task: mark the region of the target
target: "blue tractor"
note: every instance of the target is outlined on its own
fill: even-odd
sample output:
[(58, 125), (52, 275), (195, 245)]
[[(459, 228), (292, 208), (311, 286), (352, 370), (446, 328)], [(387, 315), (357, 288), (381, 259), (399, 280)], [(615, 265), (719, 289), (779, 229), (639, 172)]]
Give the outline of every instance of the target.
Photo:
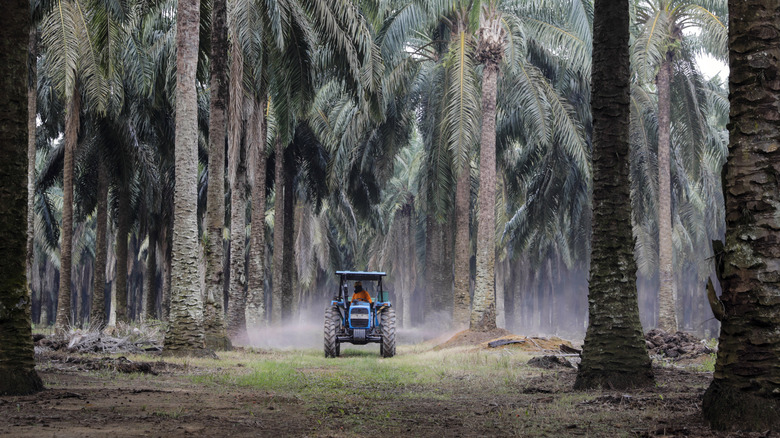
[[(340, 353), (340, 344), (346, 342), (358, 345), (364, 345), (370, 343), (380, 343), (380, 356), (387, 358), (394, 356), (396, 351), (395, 336), (396, 315), (394, 309), (389, 301), (385, 301), (385, 293), (382, 287), (382, 278), (387, 274), (383, 272), (337, 271), (339, 278), (338, 291), (325, 311), (324, 334), (324, 351), (326, 357), (338, 357)], [(349, 290), (350, 284), (355, 285), (356, 293), (349, 299)], [(370, 297), (371, 290), (375, 293), (376, 301)], [(370, 290), (363, 288), (364, 281)]]

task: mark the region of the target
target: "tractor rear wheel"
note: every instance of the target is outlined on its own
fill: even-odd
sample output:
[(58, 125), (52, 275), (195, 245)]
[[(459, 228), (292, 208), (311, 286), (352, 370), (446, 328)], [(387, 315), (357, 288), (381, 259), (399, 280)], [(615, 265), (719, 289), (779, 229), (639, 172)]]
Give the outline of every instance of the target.
[(389, 358), (394, 356), (396, 352), (395, 329), (396, 331), (396, 316), (394, 308), (389, 307), (382, 310), (380, 317), (380, 322), (382, 329), (382, 341), (380, 347), (380, 355), (385, 358)]
[(325, 357), (328, 358), (338, 357), (340, 354), (340, 346), (337, 337), (337, 333), (341, 325), (341, 318), (338, 309), (334, 307), (328, 307), (325, 312), (324, 333), (324, 347)]

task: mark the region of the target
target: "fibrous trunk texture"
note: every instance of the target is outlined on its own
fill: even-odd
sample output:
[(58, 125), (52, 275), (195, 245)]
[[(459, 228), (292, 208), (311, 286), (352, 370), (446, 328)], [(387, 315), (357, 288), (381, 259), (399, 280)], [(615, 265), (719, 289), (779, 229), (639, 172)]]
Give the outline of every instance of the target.
[(27, 289), (26, 272), (26, 259), (22, 255), (26, 251), (27, 201), (27, 128), (28, 108), (27, 104), (28, 54), (29, 0), (13, 0), (5, 3), (0, 21), (0, 157), (0, 243), (0, 336), (0, 396), (28, 394), (42, 390), (44, 385), (34, 369), (33, 346), (31, 331), (30, 296)]
[(634, 241), (632, 236), (629, 170), (629, 19), (628, 0), (596, 0), (595, 7), (592, 86), (593, 142), (593, 207), (591, 257), (589, 292), (589, 323), (582, 351), (582, 359), (574, 387), (580, 389), (603, 387), (613, 389), (648, 386), (654, 382), (650, 359), (647, 353), (639, 318), (636, 283), (636, 266), (634, 256)]
[(451, 236), (451, 229), (446, 222), (440, 222), (429, 212), (426, 223), (425, 283), (424, 287), (425, 299), (425, 321), (440, 327), (447, 327), (451, 322), (451, 315), (448, 310), (453, 299), (449, 298), (452, 291), (452, 266), (447, 264), (447, 251), (446, 247)]
[(284, 180), (283, 160), (284, 150), (280, 138), (277, 138), (275, 149), (275, 179), (274, 188), (275, 192), (274, 211), (273, 261), (272, 282), (271, 324), (280, 324), (282, 321), (282, 306), (283, 294), (282, 290), (283, 276), (283, 260), (284, 230), (283, 226), (284, 218), (283, 210), (284, 190), (285, 185)]
[(775, 0), (729, 0), (729, 78), (730, 98), (729, 153), (725, 176), (726, 242), (720, 265), (720, 272), (724, 312), (713, 381), (704, 396), (703, 411), (705, 417), (715, 429), (750, 431), (780, 430), (780, 333), (777, 329), (780, 317), (780, 189), (777, 182), (780, 171), (780, 26), (780, 5)]
[(170, 315), (171, 289), (172, 259), (171, 249), (172, 245), (172, 224), (169, 220), (162, 226), (161, 239), (161, 254), (163, 258), (162, 265), (162, 277), (161, 306), (161, 319), (168, 322)]
[(198, 150), (196, 82), (196, 73), (199, 31), (199, 0), (179, 0), (177, 16), (177, 61), (175, 167), (174, 219), (173, 226), (171, 279), (170, 318), (164, 342), (164, 355), (197, 355), (204, 350), (204, 336), (202, 323), (203, 311), (201, 292), (198, 287), (199, 248), (197, 218), (197, 168)]
[(293, 166), (292, 162), (287, 163), (282, 167), (285, 174), (284, 179), (284, 210), (283, 231), (284, 235), (283, 239), (282, 286), (282, 322), (289, 322), (297, 310), (293, 292), (295, 262), (293, 258), (294, 234), (294, 208), (293, 179)]
[(676, 294), (675, 279), (673, 267), (673, 256), (671, 202), (670, 178), (671, 118), (671, 108), (670, 88), (672, 76), (672, 69), (671, 54), (667, 54), (656, 78), (658, 94), (658, 159), (659, 185), (658, 198), (659, 260), (659, 286), (658, 299), (659, 305), (658, 328), (670, 333), (675, 333), (678, 327), (676, 313)]
[(467, 164), (462, 170), (457, 180), (455, 200), (455, 239), (454, 262), (454, 280), (453, 327), (457, 329), (463, 328), (469, 324), (469, 320), (471, 308), (470, 283), (470, 251), (471, 247), (470, 232), (470, 169)]
[(157, 251), (158, 231), (155, 223), (150, 229), (148, 236), (148, 253), (146, 261), (146, 272), (143, 303), (143, 320), (148, 321), (156, 318), (157, 278)]
[(414, 209), (413, 204), (415, 200), (411, 199), (400, 210), (396, 212), (396, 220), (400, 229), (396, 243), (398, 245), (397, 258), (398, 265), (396, 269), (398, 273), (400, 290), (395, 293), (400, 292), (402, 307), (402, 326), (405, 328), (411, 328), (411, 300), (412, 290), (416, 281), (416, 259), (414, 243), (414, 229), (413, 225)]
[(242, 146), (244, 93), (243, 88), (243, 54), (238, 40), (234, 32), (231, 53), (228, 158), (229, 179), (231, 195), (230, 270), (228, 296), (227, 323), (227, 335), (234, 341), (244, 341), (246, 334), (245, 307), (246, 276), (245, 267), (247, 181), (246, 172), (246, 155)]
[(495, 289), (495, 207), (496, 185), (495, 128), (497, 83), (498, 73), (498, 63), (489, 60), (486, 64), (483, 71), (482, 100), (483, 123), (480, 144), (480, 155), (479, 210), (477, 224), (476, 279), (474, 295), (470, 320), (470, 330), (487, 331), (496, 328)]
[(60, 277), (56, 320), (55, 327), (57, 334), (64, 334), (71, 323), (71, 279), (73, 216), (73, 158), (78, 138), (80, 105), (80, 92), (75, 82), (66, 110), (63, 180), (63, 198), (60, 255)]
[(130, 189), (128, 186), (118, 187), (119, 204), (117, 232), (116, 239), (116, 321), (125, 323), (129, 322), (128, 301), (128, 242), (130, 227)]
[(29, 75), (27, 83), (27, 161), (27, 237), (26, 268), (28, 285), (32, 286), (34, 247), (34, 229), (35, 173), (36, 150), (35, 143), (37, 112), (37, 30), (35, 26), (30, 26), (28, 47), (29, 53)]
[(255, 100), (253, 117), (249, 120), (250, 144), (250, 175), (252, 175), (251, 202), (252, 206), (248, 274), (248, 289), (246, 303), (246, 320), (248, 329), (255, 329), (265, 326), (266, 322), (265, 299), (264, 287), (265, 277), (264, 263), (265, 255), (266, 169), (266, 141), (267, 133), (265, 113), (266, 113), (266, 96), (261, 96)]
[(505, 302), (505, 278), (507, 270), (507, 260), (500, 260), (496, 257), (498, 261), (495, 265), (495, 293), (496, 305), (495, 303), (496, 311), (496, 325), (500, 327), (506, 327)]
[(109, 182), (106, 168), (102, 158), (99, 158), (98, 169), (98, 174), (96, 228), (94, 273), (94, 277), (90, 315), (90, 325), (93, 329), (102, 330), (107, 324), (105, 300), (106, 278), (107, 246), (108, 210), (108, 202)]
[(228, 77), (227, 4), (226, 0), (214, 0), (212, 6), (212, 19), (210, 81), (209, 142), (208, 179), (206, 220), (207, 235), (205, 253), (206, 270), (205, 275), (204, 328), (206, 339), (206, 343), (209, 348), (224, 349), (228, 340), (225, 324), (223, 307), (224, 273), (224, 264), (223, 237), (225, 217), (225, 186), (224, 181), (226, 122), (226, 114), (228, 98)]
[(405, 282), (404, 290), (402, 292), (405, 309), (407, 316), (404, 316), (404, 327), (411, 328), (412, 324), (412, 310), (411, 312), (412, 297), (417, 280), (418, 274), (417, 251), (415, 234), (416, 232), (417, 214), (414, 208), (414, 199), (409, 200), (410, 210), (410, 214), (406, 221), (408, 221), (406, 229), (409, 237), (409, 245), (407, 254), (407, 258), (410, 262), (410, 275), (408, 281)]

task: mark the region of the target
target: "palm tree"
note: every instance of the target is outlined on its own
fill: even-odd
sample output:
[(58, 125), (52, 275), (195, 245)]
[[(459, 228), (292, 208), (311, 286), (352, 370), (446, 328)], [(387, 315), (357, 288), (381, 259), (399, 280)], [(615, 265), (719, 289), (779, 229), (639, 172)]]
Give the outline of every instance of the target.
[(283, 320), (283, 310), (284, 290), (282, 286), (283, 280), (283, 273), (282, 266), (284, 265), (283, 250), (284, 241), (283, 232), (284, 187), (286, 186), (284, 179), (285, 174), (283, 164), (284, 158), (284, 150), (281, 138), (277, 137), (275, 141), (275, 156), (274, 173), (275, 177), (274, 188), (274, 215), (273, 238), (273, 272), (272, 279), (273, 285), (271, 303), (271, 312), (269, 316), (269, 322), (272, 324), (280, 324)]
[[(331, 72), (337, 77), (344, 80), (344, 84), (353, 97), (365, 104), (376, 106), (380, 89), (381, 67), (378, 63), (379, 54), (366, 19), (357, 5), (351, 2), (337, 3), (318, 1), (300, 3), (291, 1), (278, 10), (290, 17), (270, 13), (264, 9), (262, 16), (272, 38), (271, 44), (266, 44), (268, 51), (265, 55), (268, 68), (268, 93), (277, 124), (275, 185), (274, 242), (271, 321), (275, 323), (287, 317), (292, 301), (294, 227), (292, 214), (294, 203), (292, 163), (288, 164), (285, 150), (292, 141), (314, 95), (316, 69)], [(356, 119), (361, 124), (366, 118), (365, 113)], [(349, 172), (339, 176), (350, 176)]]
[(27, 141), (27, 127), (28, 109), (26, 104), (28, 73), (28, 51), (30, 23), (30, 5), (28, 0), (17, 0), (4, 5), (3, 17), (0, 21), (0, 68), (3, 79), (0, 89), (0, 148), (3, 158), (1, 183), (4, 188), (0, 194), (0, 204), (2, 223), (0, 230), (4, 244), (0, 265), (2, 276), (0, 287), (0, 306), (5, 309), (0, 326), (0, 370), (5, 376), (0, 384), (0, 395), (14, 395), (29, 394), (43, 389), (43, 384), (34, 368), (33, 346), (31, 334), (30, 297), (27, 286), (25, 258), (20, 256), (26, 249), (26, 196), (25, 191), (27, 171), (24, 145)]
[(246, 319), (248, 328), (255, 329), (264, 326), (266, 322), (265, 295), (264, 290), (265, 275), (266, 223), (265, 219), (266, 207), (266, 160), (267, 132), (266, 111), (267, 99), (264, 92), (256, 96), (253, 105), (254, 109), (248, 121), (249, 127), (248, 141), (250, 145), (249, 157), (250, 177), (252, 182), (251, 197), (252, 210), (251, 217), (250, 242), (248, 273), (248, 289), (246, 301)]
[(495, 297), (494, 291), (495, 281), (494, 269), (495, 261), (495, 218), (496, 172), (495, 138), (496, 132), (496, 98), (499, 69), (503, 56), (506, 35), (501, 22), (502, 18), (497, 1), (492, 1), (482, 7), (480, 18), (479, 40), (475, 58), (483, 65), (482, 92), (482, 118), (480, 148), (479, 216), (477, 222), (476, 282), (470, 324), (472, 330), (487, 331), (496, 328)]
[[(656, 71), (654, 80), (658, 95), (658, 206), (659, 266), (660, 286), (658, 294), (659, 308), (658, 327), (669, 332), (676, 332), (678, 328), (676, 294), (673, 265), (672, 222), (670, 177), (671, 125), (671, 93), (674, 77), (673, 72), (675, 64), (683, 60), (686, 52), (684, 45), (697, 44), (701, 50), (724, 61), (726, 54), (726, 2), (722, 0), (686, 0), (682, 1), (660, 0), (639, 0), (634, 4), (636, 17), (640, 28), (632, 54), (640, 78), (645, 80)], [(686, 35), (691, 29), (698, 30), (701, 35), (694, 41)], [(686, 83), (677, 83), (678, 88)]]
[(389, 279), (394, 287), (396, 299), (400, 298), (400, 316), (403, 327), (410, 328), (412, 324), (411, 320), (412, 306), (411, 300), (417, 274), (416, 234), (415, 230), (416, 216), (415, 207), (418, 197), (420, 180), (425, 153), (421, 139), (416, 138), (396, 155), (393, 176), (383, 192), (382, 210), (387, 226), (380, 244), (376, 246), (379, 253), (378, 265), (389, 273)]
[(93, 284), (91, 309), (90, 314), (90, 325), (98, 330), (102, 330), (108, 321), (106, 317), (105, 294), (107, 246), (108, 206), (109, 180), (105, 163), (99, 158), (98, 171), (96, 230), (95, 257), (94, 279)]
[(264, 49), (268, 44), (267, 35), (260, 24), (262, 20), (256, 4), (252, 1), (254, 13), (248, 15), (248, 24), (241, 26), (241, 31), (247, 34), (243, 39), (249, 43), (244, 45), (249, 47), (245, 56), (251, 61), (245, 67), (245, 72), (251, 84), (246, 91), (251, 98), (247, 122), (248, 174), (251, 187), (251, 204), (252, 208), (250, 221), (249, 258), (247, 269), (247, 289), (245, 317), (248, 329), (256, 329), (268, 323), (265, 306), (265, 294), (266, 220), (266, 189), (268, 126), (268, 54)]
[[(588, 7), (581, 2), (557, 8), (553, 15), (549, 4), (505, 1), (489, 5), (494, 11), (502, 14), (502, 28), (511, 43), (504, 45), (501, 80), (497, 82), (497, 105), (501, 106), (496, 124), (496, 144), (504, 150), (525, 147), (530, 151), (556, 151), (547, 155), (567, 158), (566, 170), (573, 163), (580, 175), (589, 175), (582, 118), (566, 100), (576, 96), (569, 79), (590, 71), (584, 61), (589, 53), (589, 22), (586, 14)], [(454, 5), (434, 3), (423, 12), (415, 9), (416, 3), (412, 2), (399, 8), (394, 21), (384, 26), (388, 30), (383, 40), (383, 52), (408, 53), (390, 43), (401, 40), (415, 49), (408, 58), (419, 65), (419, 92), (420, 130), (429, 150), (429, 172), (427, 176), (426, 192), (430, 245), (449, 246), (432, 238), (441, 225), (432, 217), (443, 218), (453, 204), (452, 185), (467, 186), (467, 175), (460, 169), (466, 169), (477, 141), (482, 116), (479, 105), (479, 80), (473, 60), (477, 41), (474, 34), (479, 26), (469, 21), (478, 15), (470, 11), (474, 4), (465, 2)], [(456, 283), (455, 294), (460, 297), (456, 314), (468, 314), (468, 270), (464, 261), (469, 256), (467, 227), (470, 198), (462, 190), (454, 206), (459, 219), (456, 233)], [(426, 288), (436, 289), (435, 256), (447, 252), (428, 246), (426, 270), (433, 281), (427, 281)], [(453, 271), (450, 263), (444, 263), (448, 272)], [(409, 29), (416, 30), (417, 34), (411, 38)], [(529, 174), (539, 173), (532, 169)]]
[[(703, 319), (697, 322), (691, 318), (699, 314), (690, 310), (696, 303), (705, 301), (700, 291), (712, 269), (706, 254), (710, 253), (711, 240), (722, 238), (724, 229), (722, 185), (720, 181), (720, 173), (727, 154), (727, 133), (725, 129), (728, 116), (727, 91), (721, 86), (718, 77), (706, 82), (697, 70), (692, 59), (686, 61), (687, 50), (682, 50), (681, 58), (675, 64), (672, 83), (671, 129), (672, 133), (670, 154), (671, 174), (671, 214), (676, 279), (690, 281), (699, 286), (681, 288), (680, 305), (676, 309), (686, 330), (697, 329), (706, 331)], [(631, 167), (632, 205), (636, 243), (636, 256), (639, 276), (649, 279), (656, 278), (659, 271), (658, 163), (656, 159), (658, 144), (657, 98), (652, 88), (646, 85), (633, 84), (631, 100)], [(658, 294), (656, 289), (643, 295), (640, 290), (640, 308), (657, 309)], [(654, 325), (654, 317), (650, 316), (647, 324)]]
[(594, 19), (592, 94), (591, 102), (593, 122), (593, 224), (589, 295), (589, 323), (582, 354), (582, 360), (575, 383), (577, 389), (600, 387), (621, 388), (646, 386), (653, 383), (653, 375), (641, 328), (637, 303), (636, 276), (631, 225), (629, 183), (629, 99), (630, 83), (629, 54), (629, 15), (628, 0), (614, 1), (596, 0)]
[(60, 250), (61, 254), (60, 284), (56, 320), (56, 331), (63, 334), (72, 321), (71, 302), (71, 275), (73, 215), (73, 157), (78, 135), (81, 98), (79, 94), (78, 86), (74, 84), (71, 97), (67, 99), (69, 103), (66, 110), (66, 121), (64, 159), (63, 194), (63, 210), (61, 240)]
[(244, 55), (241, 41), (238, 35), (238, 24), (235, 17), (236, 13), (232, 10), (230, 32), (231, 36), (229, 93), (230, 103), (228, 110), (228, 174), (231, 198), (230, 279), (227, 316), (227, 331), (230, 338), (237, 339), (246, 337), (245, 303), (246, 285), (245, 255), (246, 239), (247, 172), (246, 161), (247, 157), (244, 136), (245, 105), (244, 78)]
[(451, 38), (451, 45), (449, 53), (451, 65), (447, 72), (449, 87), (447, 91), (447, 99), (451, 106), (444, 117), (445, 131), (449, 133), (448, 143), (451, 150), (456, 151), (453, 155), (453, 173), (457, 175), (454, 207), (455, 223), (453, 302), (453, 326), (458, 327), (466, 325), (470, 321), (471, 304), (470, 283), (471, 229), (470, 225), (471, 201), (471, 153), (478, 141), (477, 134), (480, 130), (479, 124), (479, 107), (476, 90), (478, 83), (472, 58), (473, 46), (473, 37), (468, 28), (468, 8), (462, 7), (454, 12), (455, 18)]
[(101, 68), (98, 41), (98, 36), (92, 24), (108, 14), (106, 6), (93, 8), (84, 0), (59, 0), (52, 3), (46, 12), (42, 24), (42, 45), (47, 54), (47, 69), (58, 92), (65, 97), (66, 104), (65, 139), (63, 181), (63, 206), (60, 283), (56, 326), (59, 333), (63, 332), (71, 321), (71, 276), (73, 213), (73, 158), (79, 136), (80, 116), (82, 109), (82, 92), (87, 98), (86, 104), (100, 112), (104, 111), (108, 102), (108, 84)]
[(37, 113), (38, 39), (38, 34), (37, 27), (33, 24), (30, 28), (30, 33), (28, 46), (29, 54), (28, 64), (30, 72), (27, 85), (28, 111), (27, 129), (28, 135), (28, 174), (27, 197), (27, 240), (26, 267), (28, 284), (32, 284), (32, 267), (34, 256), (34, 233), (35, 213), (34, 209), (35, 199), (35, 174), (36, 152), (36, 125)]
[(470, 222), (471, 210), (471, 170), (470, 165), (461, 169), (457, 179), (455, 195), (455, 234), (456, 232), (454, 255), (453, 316), (453, 326), (457, 328), (467, 325), (470, 320), (471, 301), (470, 284), (471, 226)]
[(219, 338), (226, 338), (223, 310), (224, 253), (223, 249), (225, 210), (224, 162), (225, 158), (226, 110), (228, 99), (228, 69), (227, 60), (228, 52), (227, 29), (227, 0), (214, 0), (212, 4), (211, 33), (210, 82), (209, 141), (208, 181), (206, 223), (207, 230), (206, 249), (206, 286), (204, 315), (207, 344), (211, 344), (212, 337), (215, 344), (220, 345)]
[(175, 155), (176, 159), (174, 209), (174, 230), (170, 321), (165, 336), (164, 353), (174, 355), (189, 355), (203, 350), (204, 346), (202, 319), (202, 306), (198, 270), (199, 265), (197, 213), (197, 148), (198, 142), (197, 121), (196, 70), (197, 65), (200, 9), (198, 0), (180, 0), (178, 4), (176, 44), (177, 48), (176, 123)]
[(776, 50), (780, 41), (777, 32), (755, 31), (780, 27), (780, 18), (776, 13), (776, 2), (761, 0), (729, 1), (729, 40), (730, 96), (729, 154), (725, 172), (726, 224), (725, 250), (716, 256), (716, 269), (721, 282), (723, 314), (714, 379), (705, 393), (702, 407), (704, 416), (714, 429), (725, 430), (760, 431), (777, 428), (780, 423), (780, 403), (774, 395), (780, 390), (780, 371), (775, 365), (780, 358), (776, 332), (778, 313), (776, 298), (777, 283), (776, 268), (778, 261), (777, 242), (779, 194), (774, 183), (765, 184), (766, 170), (776, 168), (780, 155), (777, 146), (780, 136), (778, 125), (780, 94), (775, 83), (778, 62)]

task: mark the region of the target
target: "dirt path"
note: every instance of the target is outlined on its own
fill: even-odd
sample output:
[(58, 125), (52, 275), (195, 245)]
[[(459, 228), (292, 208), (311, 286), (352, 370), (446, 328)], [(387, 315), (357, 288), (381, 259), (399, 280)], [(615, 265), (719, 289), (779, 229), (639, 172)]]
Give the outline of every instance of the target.
[[(273, 436), (551, 436), (730, 436), (710, 432), (699, 416), (701, 397), (712, 376), (708, 373), (656, 368), (657, 386), (650, 390), (628, 393), (571, 391), (575, 370), (540, 370), (509, 361), (505, 366), (524, 369), (520, 375), (479, 363), (493, 356), (466, 357), (466, 365), (425, 371), (426, 363), (449, 360), (446, 351), (435, 356), (421, 355), (418, 363), (411, 352), (398, 356), (399, 362), (381, 361), (359, 351), (326, 363), (313, 353), (283, 352), (272, 355), (248, 353), (233, 361), (212, 366), (151, 362), (151, 373), (120, 373), (105, 364), (117, 359), (65, 355), (40, 361), (41, 375), (48, 389), (34, 396), (0, 397), (0, 435), (19, 437), (120, 436), (191, 436), (208, 437)], [(289, 381), (262, 383), (247, 386), (233, 376), (249, 376), (253, 365), (273, 360), (280, 367), (291, 361), (299, 361), (305, 356)], [(256, 375), (273, 374), (287, 368), (270, 368)], [(370, 376), (377, 371), (389, 373), (372, 380)], [(398, 367), (394, 375), (384, 365)]]

